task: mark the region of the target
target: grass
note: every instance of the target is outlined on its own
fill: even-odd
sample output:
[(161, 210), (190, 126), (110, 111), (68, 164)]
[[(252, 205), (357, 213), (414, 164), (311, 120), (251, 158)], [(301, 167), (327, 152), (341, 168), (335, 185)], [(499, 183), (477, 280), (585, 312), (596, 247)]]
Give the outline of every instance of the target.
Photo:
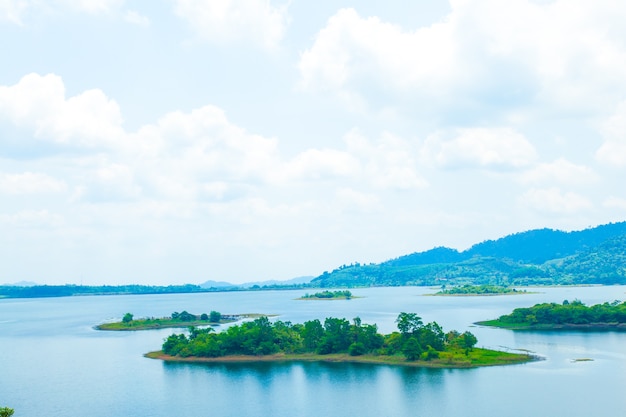
[(474, 348), (466, 355), (464, 350), (458, 349), (441, 352), (439, 359), (412, 361), (407, 361), (403, 355), (373, 355), (351, 356), (347, 354), (335, 354), (321, 355), (312, 353), (294, 354), (280, 354), (260, 356), (236, 355), (213, 358), (201, 357), (177, 357), (166, 355), (161, 351), (149, 352), (143, 356), (149, 358), (175, 362), (202, 363), (243, 363), (266, 362), (322, 362), (345, 363), (360, 363), (430, 368), (470, 368), (488, 366), (519, 364), (538, 359), (530, 354), (519, 354), (478, 348)]

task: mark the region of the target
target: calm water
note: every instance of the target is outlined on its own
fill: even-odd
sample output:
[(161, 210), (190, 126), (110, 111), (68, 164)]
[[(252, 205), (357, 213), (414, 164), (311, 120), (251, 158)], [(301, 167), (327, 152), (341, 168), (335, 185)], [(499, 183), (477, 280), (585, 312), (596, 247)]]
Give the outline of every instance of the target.
[[(0, 300), (0, 405), (15, 408), (15, 417), (184, 416), (363, 416), (524, 416), (626, 416), (626, 332), (593, 333), (581, 332), (552, 333), (512, 331), (473, 327), (472, 322), (496, 317), (515, 308), (537, 303), (579, 299), (587, 304), (626, 299), (626, 286), (607, 287), (538, 289), (543, 293), (518, 296), (477, 297), (422, 297), (429, 289), (411, 287), (352, 290), (360, 298), (347, 301), (296, 301), (305, 291), (251, 292), (181, 295), (80, 297), (50, 299)], [(280, 319), (295, 322), (328, 317), (361, 317), (364, 323), (377, 323), (384, 334), (395, 330), (394, 319), (400, 311), (417, 312), (426, 322), (435, 320), (447, 330), (472, 331), (478, 337), (480, 346), (503, 349), (529, 349), (547, 360), (521, 365), (464, 370), (431, 370), (349, 364), (290, 364), (224, 365), (170, 364), (141, 357), (144, 352), (158, 349), (170, 330), (137, 332), (97, 332), (91, 326), (130, 312), (137, 316), (164, 316), (183, 310), (199, 313), (215, 310), (225, 313), (259, 312), (280, 315)], [(592, 358), (590, 362), (572, 362), (578, 358)]]

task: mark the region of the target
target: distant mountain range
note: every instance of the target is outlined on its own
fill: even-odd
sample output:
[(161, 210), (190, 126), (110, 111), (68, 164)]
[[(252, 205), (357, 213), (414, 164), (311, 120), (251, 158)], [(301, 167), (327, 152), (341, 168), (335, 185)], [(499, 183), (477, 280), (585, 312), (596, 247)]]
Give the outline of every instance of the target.
[(221, 281), (214, 281), (210, 280), (200, 284), (200, 288), (210, 289), (208, 288), (223, 289), (248, 288), (279, 287), (290, 286), (295, 286), (303, 284), (308, 284), (315, 276), (302, 276), (283, 281), (277, 280), (273, 280), (249, 282), (241, 284), (237, 284)]
[(626, 222), (619, 222), (571, 232), (548, 229), (539, 229), (514, 234), (495, 240), (488, 240), (474, 245), (466, 251), (460, 252), (454, 249), (440, 247), (399, 257), (377, 264), (358, 264), (344, 265), (331, 272), (326, 272), (311, 281), (311, 286), (327, 287), (350, 286), (440, 285), (457, 284), (489, 284), (512, 285), (563, 284), (626, 284)]

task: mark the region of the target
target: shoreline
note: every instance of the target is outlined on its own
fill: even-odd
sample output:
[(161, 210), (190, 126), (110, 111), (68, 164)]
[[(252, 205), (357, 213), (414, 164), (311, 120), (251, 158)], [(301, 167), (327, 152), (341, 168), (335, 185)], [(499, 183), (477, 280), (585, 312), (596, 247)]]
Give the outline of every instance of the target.
[[(347, 354), (334, 354), (322, 355), (309, 353), (301, 354), (286, 354), (282, 353), (262, 356), (232, 355), (213, 358), (209, 357), (182, 357), (166, 355), (161, 351), (155, 351), (144, 354), (145, 358), (162, 360), (168, 362), (226, 364), (304, 362), (345, 363), (355, 363), (423, 368), (450, 369), (457, 369), (522, 364), (542, 359), (538, 357), (528, 354), (512, 353), (479, 348), (475, 348), (468, 357), (456, 358), (410, 361), (400, 356), (382, 356), (373, 355), (351, 356)], [(472, 363), (472, 357), (476, 358), (480, 357), (491, 356), (491, 362)]]
[(274, 317), (274, 315), (268, 315), (257, 313), (246, 313), (244, 314), (235, 314), (223, 315), (228, 318), (221, 319), (219, 322), (211, 322), (207, 320), (178, 321), (174, 321), (170, 318), (140, 319), (136, 320), (130, 325), (120, 322), (116, 322), (102, 323), (94, 326), (93, 329), (101, 331), (131, 331), (156, 330), (170, 328), (207, 327), (215, 327), (224, 324), (234, 323), (246, 319), (262, 317)]
[(427, 294), (422, 294), (422, 296), (438, 296), (459, 297), (469, 297), (492, 296), (511, 296), (516, 295), (537, 294), (541, 294), (541, 292), (531, 292), (520, 291), (516, 292), (496, 293), (476, 293), (454, 294), (435, 293)]
[(577, 324), (546, 324), (508, 323), (500, 323), (495, 320), (474, 322), (474, 325), (511, 330), (547, 331), (569, 330), (592, 331), (626, 331), (626, 323), (599, 323)]

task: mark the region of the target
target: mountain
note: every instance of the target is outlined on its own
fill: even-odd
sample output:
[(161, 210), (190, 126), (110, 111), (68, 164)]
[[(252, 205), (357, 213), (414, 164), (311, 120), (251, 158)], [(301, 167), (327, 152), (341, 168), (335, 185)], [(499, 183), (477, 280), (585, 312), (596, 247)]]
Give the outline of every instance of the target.
[(539, 229), (514, 234), (495, 240), (488, 240), (474, 245), (467, 250), (460, 252), (452, 248), (439, 247), (426, 251), (406, 255), (377, 264), (355, 264), (342, 266), (331, 272), (326, 272), (311, 281), (311, 285), (323, 287), (342, 286), (413, 285), (471, 284), (527, 285), (534, 284), (605, 284), (626, 283), (626, 222), (603, 225), (583, 230), (570, 232), (548, 229)]
[(209, 280), (205, 282), (198, 285), (201, 287), (206, 289), (211, 288), (234, 288), (238, 287), (238, 285), (227, 282), (221, 281), (217, 281)]
[(272, 280), (252, 282), (248, 282), (240, 285), (241, 287), (248, 288), (255, 286), (263, 287), (266, 286), (289, 286), (303, 284), (308, 284), (315, 276), (302, 276), (283, 281), (279, 280)]
[(252, 282), (248, 282), (241, 284), (237, 284), (221, 281), (214, 281), (210, 280), (198, 285), (202, 288), (207, 289), (211, 288), (218, 289), (239, 289), (255, 287), (274, 287), (291, 286), (303, 284), (307, 284), (315, 277), (311, 276), (302, 276), (283, 281), (277, 280), (271, 280)]

